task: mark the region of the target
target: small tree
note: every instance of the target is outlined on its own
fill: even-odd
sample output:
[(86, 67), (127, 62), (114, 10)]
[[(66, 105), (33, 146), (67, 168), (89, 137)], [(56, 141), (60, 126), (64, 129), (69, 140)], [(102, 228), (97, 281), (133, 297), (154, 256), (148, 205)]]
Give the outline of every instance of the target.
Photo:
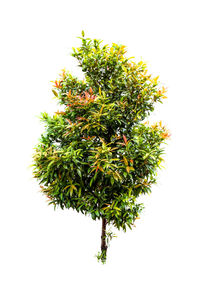
[(165, 97), (165, 89), (159, 87), (158, 77), (154, 78), (147, 74), (146, 65), (142, 62), (136, 62), (125, 56), (126, 46), (115, 44), (102, 46), (100, 40), (86, 38), (82, 30), (82, 44), (80, 48), (73, 48), (72, 56), (76, 58), (85, 75), (85, 80), (80, 80), (64, 70), (59, 79), (55, 81), (53, 92), (57, 100), (63, 107), (63, 111), (57, 111), (53, 116), (43, 113), (41, 118), (46, 126), (46, 130), (35, 149), (34, 158), (34, 175), (40, 182), (42, 192), (46, 194), (49, 199), (49, 203), (62, 209), (71, 208), (90, 216), (93, 220), (102, 219), (101, 251), (97, 257), (104, 263), (106, 259), (108, 240), (113, 237), (112, 232), (105, 231), (107, 224), (113, 225), (118, 229), (122, 228), (125, 232), (127, 227), (132, 228), (143, 207), (137, 200), (140, 194), (150, 193), (152, 184), (156, 182), (156, 171), (162, 160), (163, 150), (161, 146), (169, 134), (161, 122), (151, 125), (143, 120), (154, 110), (154, 105)]

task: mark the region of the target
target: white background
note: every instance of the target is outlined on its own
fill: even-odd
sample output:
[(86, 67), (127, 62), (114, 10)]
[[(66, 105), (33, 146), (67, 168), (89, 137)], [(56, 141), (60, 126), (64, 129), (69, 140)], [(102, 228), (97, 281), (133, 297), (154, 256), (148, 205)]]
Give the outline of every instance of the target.
[[(161, 1), (108, 1), (74, 1), (26, 1), (8, 1), (2, 2), (0, 11), (1, 41), (0, 51), (1, 89), (0, 116), (1, 140), (0, 155), (1, 161), (0, 220), (1, 236), (0, 295), (2, 300), (23, 300), (106, 299), (169, 300), (186, 299), (199, 300), (200, 251), (199, 240), (200, 221), (199, 172), (199, 122), (200, 80), (199, 76), (200, 62), (199, 31), (200, 27), (198, 1)], [(51, 91), (51, 80), (55, 80), (63, 67), (75, 74), (81, 74), (76, 65), (76, 60), (70, 56), (71, 48), (81, 45), (78, 37), (84, 29), (87, 37), (101, 39), (106, 43), (120, 43), (128, 46), (128, 56), (134, 56), (147, 62), (149, 69), (155, 76), (160, 75), (160, 80), (168, 89), (167, 98), (162, 105), (158, 104), (153, 118), (164, 123), (170, 129), (172, 136), (166, 148), (165, 169), (159, 170), (158, 183), (154, 188), (151, 195), (144, 198), (146, 208), (135, 228), (127, 233), (117, 232), (118, 237), (111, 242), (111, 246), (108, 250), (108, 261), (106, 265), (99, 264), (94, 256), (100, 248), (100, 224), (72, 211), (54, 211), (39, 191), (38, 183), (32, 177), (30, 166), (33, 149), (43, 129), (37, 117), (42, 111), (53, 112), (59, 109)]]

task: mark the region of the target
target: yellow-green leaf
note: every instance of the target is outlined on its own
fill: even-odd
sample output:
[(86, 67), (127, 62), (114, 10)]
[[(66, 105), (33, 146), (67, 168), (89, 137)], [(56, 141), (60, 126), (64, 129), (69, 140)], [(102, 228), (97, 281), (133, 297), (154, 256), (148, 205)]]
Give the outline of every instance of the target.
[(52, 89), (53, 94), (57, 97), (58, 97), (58, 93), (56, 91)]

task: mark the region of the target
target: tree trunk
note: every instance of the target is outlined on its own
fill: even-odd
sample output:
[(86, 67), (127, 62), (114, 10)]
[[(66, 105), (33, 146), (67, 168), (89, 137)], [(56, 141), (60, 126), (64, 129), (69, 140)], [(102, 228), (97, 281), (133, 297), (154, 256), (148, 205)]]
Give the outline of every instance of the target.
[(102, 228), (101, 243), (101, 252), (104, 253), (105, 257), (106, 257), (107, 250), (106, 239), (106, 226), (107, 222), (105, 218), (102, 218)]

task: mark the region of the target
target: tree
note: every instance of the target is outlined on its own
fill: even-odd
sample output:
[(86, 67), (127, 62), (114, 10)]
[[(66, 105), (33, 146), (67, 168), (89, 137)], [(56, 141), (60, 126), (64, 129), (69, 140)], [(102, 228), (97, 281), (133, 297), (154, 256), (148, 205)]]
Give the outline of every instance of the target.
[(93, 220), (102, 220), (101, 250), (97, 256), (104, 264), (106, 260), (108, 242), (113, 236), (112, 232), (107, 232), (106, 227), (109, 224), (126, 232), (127, 226), (131, 229), (143, 209), (143, 205), (137, 201), (140, 194), (150, 193), (152, 184), (156, 182), (156, 171), (160, 166), (164, 150), (161, 146), (170, 135), (161, 122), (151, 125), (144, 121), (154, 109), (155, 104), (165, 98), (165, 88), (159, 86), (158, 77), (154, 78), (148, 74), (146, 65), (142, 61), (137, 62), (125, 56), (126, 52), (126, 46), (115, 44), (101, 46), (102, 40), (86, 38), (83, 30), (81, 38), (82, 43), (80, 48), (73, 48), (72, 56), (76, 58), (85, 75), (84, 80), (80, 80), (64, 70), (54, 85), (53, 93), (58, 101), (63, 107), (63, 111), (58, 111), (52, 116), (46, 113), (42, 113), (41, 118), (46, 127), (46, 131), (42, 134), (33, 156), (34, 175), (40, 182), (42, 191), (49, 199), (49, 203), (62, 209), (71, 208), (86, 215), (90, 215)]

